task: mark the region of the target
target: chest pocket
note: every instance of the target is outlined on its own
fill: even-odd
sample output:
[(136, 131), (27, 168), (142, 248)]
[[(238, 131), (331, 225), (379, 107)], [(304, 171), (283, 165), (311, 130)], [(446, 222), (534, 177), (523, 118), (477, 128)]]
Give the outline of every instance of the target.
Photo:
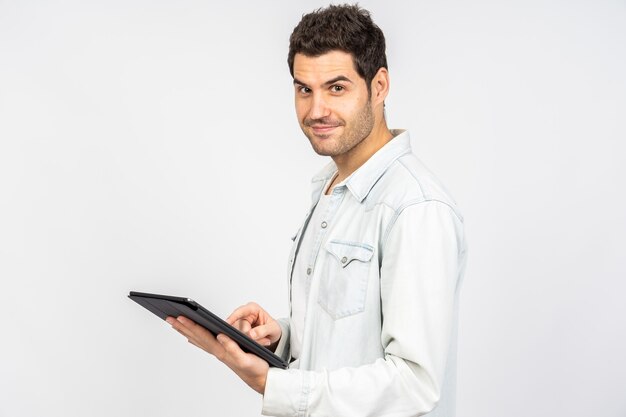
[(373, 247), (367, 244), (335, 240), (331, 240), (325, 244), (326, 260), (324, 270), (320, 278), (320, 285), (318, 299), (319, 304), (333, 319), (340, 319), (364, 311), (366, 299), (370, 263), (373, 253)]

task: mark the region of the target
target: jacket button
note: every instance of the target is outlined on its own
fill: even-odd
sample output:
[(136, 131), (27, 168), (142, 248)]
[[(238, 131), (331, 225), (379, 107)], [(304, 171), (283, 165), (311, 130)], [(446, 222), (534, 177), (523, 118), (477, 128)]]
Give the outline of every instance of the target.
[(324, 221), (321, 223), (321, 227), (323, 228), (326, 228), (327, 227), (327, 223), (328, 222)]
[(307, 275), (310, 275), (312, 271), (312, 270), (309, 266), (306, 271)]
[(342, 264), (345, 264), (347, 261), (348, 260), (347, 257), (344, 256), (341, 260)]

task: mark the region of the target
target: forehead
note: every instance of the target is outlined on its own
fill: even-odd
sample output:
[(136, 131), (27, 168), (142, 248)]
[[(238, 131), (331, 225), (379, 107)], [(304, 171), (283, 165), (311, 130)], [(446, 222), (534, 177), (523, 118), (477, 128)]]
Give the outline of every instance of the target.
[(311, 85), (317, 84), (321, 84), (328, 80), (336, 77), (342, 75), (347, 77), (357, 83), (360, 77), (356, 71), (352, 55), (342, 51), (331, 51), (322, 55), (312, 57), (297, 53), (294, 58), (293, 72), (296, 79)]

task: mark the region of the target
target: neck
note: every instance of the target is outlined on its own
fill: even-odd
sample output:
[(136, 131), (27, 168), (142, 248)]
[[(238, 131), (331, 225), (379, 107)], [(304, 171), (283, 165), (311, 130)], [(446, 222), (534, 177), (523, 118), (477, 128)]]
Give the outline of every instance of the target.
[(337, 177), (333, 183), (336, 184), (342, 181), (350, 175), (363, 164), (375, 153), (393, 138), (393, 135), (387, 126), (385, 121), (382, 117), (380, 122), (375, 124), (375, 126), (367, 137), (347, 153), (333, 157), (333, 159), (338, 169)]

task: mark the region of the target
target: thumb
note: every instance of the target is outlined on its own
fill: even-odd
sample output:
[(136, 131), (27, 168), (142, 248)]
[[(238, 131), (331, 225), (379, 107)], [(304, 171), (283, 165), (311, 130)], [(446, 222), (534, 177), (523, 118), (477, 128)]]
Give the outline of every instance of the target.
[(280, 337), (280, 328), (277, 324), (272, 322), (267, 324), (258, 326), (253, 328), (250, 332), (250, 337), (257, 341), (261, 339), (266, 338), (272, 342), (276, 339)]
[(250, 337), (255, 340), (257, 340), (266, 337), (269, 332), (268, 326), (266, 325), (259, 325), (261, 326), (254, 327), (249, 333)]

